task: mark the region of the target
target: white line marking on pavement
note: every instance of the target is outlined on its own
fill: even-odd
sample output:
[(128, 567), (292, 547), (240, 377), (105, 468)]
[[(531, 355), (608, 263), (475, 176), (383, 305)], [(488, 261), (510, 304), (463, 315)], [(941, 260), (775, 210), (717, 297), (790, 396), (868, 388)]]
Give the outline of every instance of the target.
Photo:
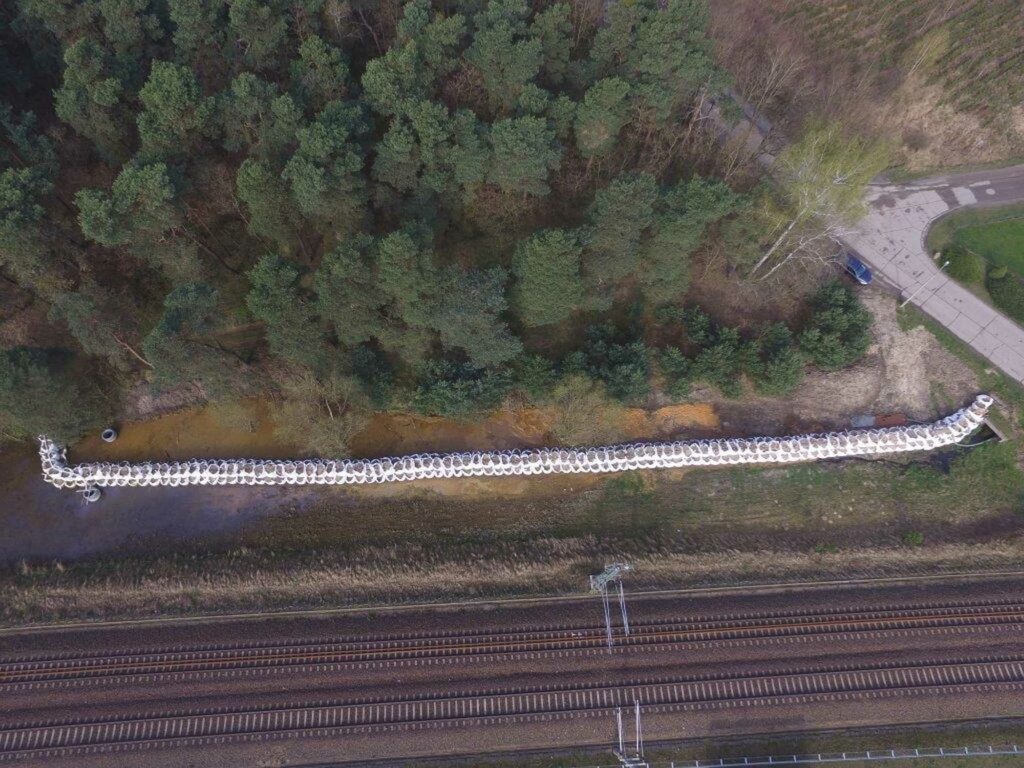
[(964, 187), (954, 187), (952, 191), (957, 200), (960, 205), (971, 205), (977, 202), (977, 199), (973, 192), (968, 188)]

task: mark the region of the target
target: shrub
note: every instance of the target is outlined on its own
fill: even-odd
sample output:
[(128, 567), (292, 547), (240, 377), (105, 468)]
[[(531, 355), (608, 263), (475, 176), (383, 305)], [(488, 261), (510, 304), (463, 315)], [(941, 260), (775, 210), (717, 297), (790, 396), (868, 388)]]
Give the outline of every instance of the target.
[(565, 377), (553, 390), (551, 400), (554, 416), (551, 427), (551, 434), (558, 441), (567, 445), (593, 445), (613, 442), (620, 437), (616, 426), (622, 407), (608, 398), (605, 385), (581, 374), (572, 374)]
[(998, 265), (991, 268), (988, 273), (988, 277), (991, 279), (998, 280), (1004, 279), (1010, 273), (1007, 267), (1003, 265)]
[(0, 353), (0, 437), (33, 438), (42, 434), (65, 444), (98, 425), (106, 412), (97, 393), (86, 376), (73, 374), (69, 366), (71, 354), (65, 351), (18, 347)]
[(666, 325), (685, 324), (686, 309), (678, 305), (669, 303), (660, 305), (655, 308), (653, 315), (656, 322), (662, 325)]
[(813, 301), (814, 312), (807, 327), (800, 336), (800, 348), (817, 367), (828, 371), (837, 370), (852, 364), (862, 357), (870, 344), (870, 328), (872, 317), (849, 288), (835, 280), (823, 287)]
[(671, 397), (678, 399), (686, 398), (690, 393), (692, 381), (692, 362), (678, 348), (670, 347), (662, 351), (659, 357), (659, 365), (665, 380), (665, 391)]
[[(649, 367), (646, 347), (642, 341), (628, 339), (620, 336), (611, 324), (588, 328), (582, 354), (586, 371), (591, 377), (606, 383), (608, 394), (619, 400), (628, 403), (638, 403), (644, 400), (649, 392)], [(579, 359), (570, 357), (566, 368), (571, 370), (579, 363)]]
[(930, 142), (927, 133), (920, 127), (915, 126), (906, 129), (903, 133), (903, 140), (904, 146), (913, 151), (919, 151), (926, 148)]
[(973, 253), (961, 245), (951, 244), (943, 253), (943, 258), (949, 261), (947, 269), (948, 274), (959, 282), (969, 285), (985, 285), (986, 263), (983, 258)]
[(517, 244), (513, 257), (513, 272), (517, 281), (513, 293), (515, 310), (525, 326), (543, 326), (561, 322), (570, 316), (574, 309), (583, 303), (583, 289), (580, 274), (581, 247), (576, 234), (567, 230), (555, 229), (538, 232)]
[(783, 324), (779, 323), (769, 327), (751, 348), (748, 361), (747, 369), (758, 391), (765, 395), (778, 396), (785, 395), (793, 391), (803, 380), (805, 362), (802, 353), (796, 345), (791, 331)]
[(718, 388), (726, 397), (735, 398), (742, 393), (740, 381), (743, 366), (742, 362), (740, 336), (737, 329), (717, 327), (712, 341), (699, 352), (692, 362), (693, 379), (703, 380)]
[(314, 374), (310, 369), (298, 368), (289, 372), (280, 383), (282, 399), (275, 412), (276, 434), (283, 439), (300, 446), (313, 455), (342, 458), (349, 454), (348, 444), (352, 437), (366, 426), (369, 414), (369, 402), (358, 379), (335, 370)]
[(915, 547), (919, 547), (923, 545), (925, 540), (924, 534), (919, 531), (907, 531), (902, 537), (903, 542), (906, 546)]
[(511, 390), (513, 377), (505, 370), (480, 370), (468, 365), (459, 365), (444, 361), (433, 361), (428, 365), (412, 398), (412, 407), (422, 414), (460, 418), (498, 407)]
[(688, 340), (699, 348), (691, 359), (679, 349), (670, 346), (660, 353), (658, 360), (665, 382), (665, 392), (675, 398), (683, 398), (689, 395), (693, 381), (703, 381), (717, 388), (728, 397), (738, 397), (741, 393), (741, 375), (746, 370), (761, 393), (776, 396), (788, 394), (800, 384), (804, 376), (805, 359), (788, 327), (780, 323), (768, 327), (757, 341), (746, 345), (742, 343), (738, 329), (719, 326), (699, 309), (692, 308), (681, 311), (681, 316), (686, 328)]
[(713, 342), (715, 334), (714, 323), (708, 315), (697, 307), (684, 309), (682, 318), (688, 340), (692, 343), (699, 346), (705, 346)]
[(391, 364), (385, 355), (373, 347), (363, 344), (357, 346), (352, 350), (351, 357), (352, 372), (361, 383), (369, 398), (370, 402), (375, 409), (384, 410), (392, 404), (394, 392), (394, 376)]
[(534, 402), (542, 401), (549, 396), (557, 381), (557, 375), (551, 362), (542, 356), (536, 355), (524, 355), (513, 364), (513, 375), (516, 388), (527, 395)]
[(608, 499), (621, 502), (632, 502), (653, 499), (656, 490), (646, 475), (638, 471), (633, 471), (620, 474), (608, 479), (604, 486), (605, 495)]
[(1024, 283), (1015, 275), (1007, 273), (1002, 278), (996, 277), (990, 272), (986, 287), (995, 305), (1013, 319), (1019, 322), (1024, 322)]

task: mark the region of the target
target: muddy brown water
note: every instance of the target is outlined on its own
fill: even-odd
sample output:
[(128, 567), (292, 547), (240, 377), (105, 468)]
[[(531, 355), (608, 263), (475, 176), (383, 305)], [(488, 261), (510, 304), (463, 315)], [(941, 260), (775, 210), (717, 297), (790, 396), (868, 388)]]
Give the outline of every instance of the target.
[[(468, 500), (498, 497), (543, 497), (565, 493), (565, 478), (471, 478), (349, 488), (257, 487), (107, 488), (100, 503), (86, 504), (78, 493), (56, 490), (41, 480), (38, 457), (32, 445), (18, 445), (0, 453), (0, 563), (22, 560), (70, 559), (108, 552), (151, 551), (165, 544), (227, 534), (272, 515), (299, 510), (320, 502), (372, 504), (376, 499), (407, 498), (428, 493)], [(247, 402), (252, 430), (224, 424), (210, 407), (186, 409), (142, 422), (118, 424), (119, 439), (108, 445), (95, 434), (70, 447), (70, 461), (162, 461), (193, 458), (286, 458), (298, 455), (297, 449), (276, 439), (270, 411), (263, 402)], [(366, 458), (426, 451), (484, 450), (536, 447), (548, 444), (550, 415), (539, 409), (500, 410), (483, 420), (471, 423), (407, 414), (376, 414), (353, 442), (353, 455)], [(668, 406), (651, 412), (638, 409), (625, 409), (617, 426), (623, 440), (661, 439), (715, 435), (720, 426), (714, 406), (705, 404)], [(605, 481), (600, 475), (572, 478), (573, 491), (582, 491)]]
[[(97, 434), (80, 441), (69, 452), (72, 459), (81, 461), (170, 460), (197, 458), (288, 458), (300, 454), (299, 448), (276, 438), (271, 414), (265, 403), (252, 401), (245, 403), (252, 430), (224, 424), (212, 407), (189, 408), (149, 420), (119, 425), (119, 436), (114, 443), (104, 443)], [(351, 441), (352, 455), (361, 459), (421, 452), (438, 452), (532, 448), (551, 444), (550, 427), (552, 414), (543, 408), (500, 409), (486, 418), (470, 422), (404, 413), (377, 413), (372, 416), (367, 427)], [(700, 436), (717, 432), (720, 424), (714, 405), (700, 403), (667, 406), (654, 411), (626, 409), (617, 414), (615, 428), (623, 440), (667, 439), (681, 435)]]

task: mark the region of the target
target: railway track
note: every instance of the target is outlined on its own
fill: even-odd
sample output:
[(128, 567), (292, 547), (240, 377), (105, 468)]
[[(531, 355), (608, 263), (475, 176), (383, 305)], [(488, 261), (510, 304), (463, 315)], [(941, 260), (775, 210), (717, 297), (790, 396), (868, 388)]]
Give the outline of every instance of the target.
[(95, 719), (91, 718), (14, 724), (0, 728), (0, 762), (28, 758), (66, 757), (81, 754), (159, 747), (339, 734), (351, 730), (386, 730), (480, 724), (527, 719), (538, 720), (599, 714), (637, 701), (656, 712), (728, 707), (835, 701), (898, 695), (950, 695), (959, 691), (1024, 690), (1024, 657), (997, 659), (965, 659), (955, 662), (853, 667), (766, 675), (736, 675), (705, 679), (643, 680), (530, 688), (517, 690), (358, 701), (298, 702), (269, 707), (162, 712)]
[[(454, 658), (483, 655), (512, 655), (532, 652), (603, 649), (606, 641), (603, 626), (588, 625), (571, 627), (535, 628), (503, 633), (481, 631), (458, 634), (411, 635), (337, 638), (272, 645), (256, 644), (234, 646), (169, 648), (147, 652), (141, 650), (115, 654), (90, 654), (0, 659), (0, 691), (58, 682), (109, 680), (114, 683), (133, 676), (315, 666), (330, 664)], [(747, 616), (721, 617), (683, 622), (653, 622), (634, 624), (632, 635), (615, 639), (618, 647), (670, 646), (675, 644), (804, 636), (865, 634), (897, 630), (917, 630), (1024, 625), (1024, 603), (988, 603), (979, 605), (939, 606), (776, 616)]]

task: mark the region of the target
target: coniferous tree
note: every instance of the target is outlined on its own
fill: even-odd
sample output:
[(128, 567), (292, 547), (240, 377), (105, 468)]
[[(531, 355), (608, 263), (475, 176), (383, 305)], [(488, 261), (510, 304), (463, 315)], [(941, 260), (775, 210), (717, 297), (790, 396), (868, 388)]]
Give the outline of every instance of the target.
[(242, 62), (247, 68), (258, 71), (265, 70), (270, 71), (277, 67), (287, 35), (287, 14), (284, 3), (279, 0), (231, 0), (228, 13), (229, 30), (237, 44)]
[(152, 10), (147, 0), (99, 0), (99, 9), (103, 33), (115, 55), (122, 62), (133, 64), (145, 55), (151, 45), (160, 40), (163, 35), (160, 19)]
[(68, 443), (99, 423), (105, 414), (98, 396), (88, 385), (86, 376), (76, 376), (71, 372), (69, 355), (60, 351), (21, 347), (0, 352), (0, 431), (11, 437), (30, 439), (43, 435), (64, 443)]
[(47, 212), (47, 206), (53, 202), (54, 179), (59, 167), (53, 143), (38, 131), (34, 113), (27, 112), (15, 117), (12, 111), (4, 105), (0, 105), (0, 264), (23, 285), (39, 293), (49, 294), (60, 289), (72, 275), (68, 273), (72, 260), (66, 252), (74, 248), (73, 239)]
[(75, 290), (62, 293), (55, 296), (49, 312), (49, 319), (54, 322), (62, 322), (87, 355), (105, 358), (117, 368), (126, 368), (129, 345), (121, 336), (127, 334), (129, 318), (124, 307), (115, 307), (108, 293), (94, 283)]
[(569, 72), (570, 64), (572, 24), (571, 19), (572, 8), (567, 2), (556, 3), (536, 14), (531, 27), (531, 34), (540, 41), (542, 53), (542, 72), (547, 81), (556, 86), (563, 83)]
[(290, 184), (293, 196), (301, 212), (306, 216), (332, 228), (338, 233), (357, 229), (365, 214), (366, 196), (362, 173), (363, 159), (356, 137), (364, 131), (365, 124), (359, 107), (341, 102), (330, 102), (310, 125), (297, 131), (298, 148), (286, 165), (283, 176)]
[(785, 324), (777, 323), (767, 328), (753, 346), (748, 370), (755, 385), (759, 392), (772, 396), (781, 396), (789, 394), (800, 384), (804, 377), (804, 357), (796, 343), (792, 333)]
[(339, 341), (347, 347), (386, 337), (387, 328), (380, 312), (389, 299), (378, 282), (370, 257), (374, 244), (369, 236), (359, 236), (339, 245), (324, 257), (314, 277), (317, 312), (333, 329)]
[(473, 44), (466, 51), (466, 59), (479, 70), (489, 97), (491, 108), (497, 113), (508, 113), (516, 103), (522, 90), (536, 77), (543, 63), (543, 44), (541, 38), (531, 36), (527, 20), (529, 9), (525, 0), (488, 0), (485, 8), (474, 16)]
[(566, 230), (544, 230), (519, 243), (513, 256), (512, 268), (516, 281), (514, 297), (516, 310), (521, 322), (528, 326), (543, 326), (563, 321), (582, 304), (583, 290), (580, 269), (582, 250), (577, 234)]
[(493, 125), (491, 135), (493, 158), (488, 179), (506, 193), (521, 195), (545, 195), (549, 192), (548, 179), (550, 172), (559, 166), (562, 151), (552, 130), (545, 119), (533, 116), (501, 120)]
[(429, 327), (433, 298), (440, 292), (440, 281), (438, 271), (433, 262), (432, 250), (422, 247), (408, 231), (390, 233), (379, 241), (376, 251), (376, 260), (380, 286), (392, 305), (392, 313), (410, 326)]
[(656, 123), (663, 125), (706, 84), (720, 82), (721, 74), (714, 63), (712, 42), (707, 36), (708, 10), (706, 0), (639, 0), (633, 4), (617, 3), (609, 7), (606, 22), (595, 35), (591, 53), (594, 69), (598, 77), (619, 76), (629, 84), (632, 98), (649, 113)]
[(516, 357), (522, 350), (521, 342), (513, 336), (499, 316), (508, 308), (503, 289), (508, 274), (501, 268), (465, 271), (450, 266), (440, 275), (440, 291), (436, 298), (431, 320), (445, 348), (463, 350), (473, 366), (480, 368), (495, 367)]
[(825, 370), (837, 370), (852, 364), (863, 356), (871, 342), (870, 331), (872, 316), (848, 287), (836, 281), (824, 286), (815, 297), (813, 303), (815, 311), (799, 338), (800, 347), (812, 363)]
[(266, 337), (272, 353), (294, 363), (315, 367), (322, 363), (324, 358), (322, 335), (313, 311), (298, 288), (299, 273), (295, 266), (275, 255), (271, 254), (263, 257), (248, 273), (251, 288), (246, 297), (246, 304), (253, 315), (264, 323)]
[(94, 144), (97, 150), (105, 159), (115, 162), (125, 159), (128, 155), (131, 141), (127, 126), (130, 125), (130, 113), (126, 104), (130, 97), (123, 81), (116, 75), (111, 57), (98, 43), (84, 37), (65, 51), (63, 81), (61, 87), (54, 93), (54, 105), (57, 116)]
[(588, 158), (604, 156), (610, 152), (616, 144), (618, 134), (629, 119), (629, 86), (625, 81), (617, 77), (610, 77), (595, 83), (586, 93), (583, 101), (576, 113), (575, 122), (576, 143), (581, 153)]
[(321, 111), (329, 102), (342, 100), (349, 93), (349, 70), (342, 51), (326, 42), (319, 36), (314, 35), (305, 39), (298, 48), (299, 57), (290, 63), (290, 72), (293, 95), (297, 102), (316, 112)]
[(289, 94), (280, 95), (277, 88), (251, 73), (243, 73), (234, 79), (228, 92), (222, 95), (219, 105), (219, 116), (223, 131), (225, 148), (233, 152), (245, 151), (250, 157), (258, 158), (276, 167), (283, 166), (288, 148), (295, 143), (297, 131), (302, 120), (301, 111)]
[(220, 315), (218, 292), (206, 283), (194, 282), (179, 285), (165, 297), (163, 313), (158, 323), (144, 340), (142, 345), (145, 357), (153, 365), (155, 387), (162, 389), (189, 384), (197, 386), (206, 398), (215, 400), (230, 396), (237, 397), (246, 393), (245, 379), (240, 373), (237, 360), (213, 341), (210, 336)]
[(641, 256), (640, 279), (643, 292), (655, 304), (671, 301), (679, 296), (688, 287), (690, 257), (700, 244), (709, 225), (732, 212), (743, 202), (725, 183), (695, 177), (688, 182), (667, 191), (658, 202), (653, 234), (643, 245)]
[(198, 265), (194, 244), (182, 233), (182, 221), (177, 192), (170, 179), (167, 166), (162, 163), (139, 166), (126, 166), (115, 180), (109, 193), (98, 189), (82, 189), (75, 196), (82, 232), (97, 243), (111, 247), (128, 246), (134, 254), (171, 275), (190, 275), (196, 272)]
[(658, 194), (655, 178), (648, 174), (624, 174), (598, 192), (588, 211), (588, 218), (583, 237), (586, 248), (583, 267), (587, 290), (595, 307), (603, 310), (611, 305), (611, 295), (617, 283), (625, 277), (638, 272), (641, 236), (654, 220), (654, 204)]
[(83, 31), (94, 26), (99, 13), (99, 0), (21, 0), (18, 4), (21, 11), (26, 16), (41, 23), (44, 27), (67, 46), (76, 39), (81, 39)]
[(138, 127), (142, 150), (148, 159), (186, 155), (196, 148), (201, 141), (210, 135), (215, 111), (213, 99), (204, 97), (194, 73), (186, 67), (166, 61), (154, 61), (148, 78), (138, 94), (143, 108), (138, 117)]
[(227, 0), (167, 0), (168, 13), (173, 26), (173, 42), (178, 61), (191, 66), (194, 70), (207, 72), (223, 70), (226, 66), (224, 59), (227, 34)]
[(254, 235), (275, 244), (284, 252), (289, 253), (297, 249), (299, 241), (299, 222), (301, 218), (292, 199), (289, 185), (265, 163), (248, 158), (241, 165), (236, 176), (236, 192), (239, 199), (246, 206), (248, 230)]
[(36, 168), (5, 168), (0, 173), (0, 267), (6, 268), (21, 282), (27, 286), (34, 287), (52, 284), (57, 274), (50, 257), (49, 243), (43, 233), (45, 214), (43, 200), (52, 188), (51, 182)]

